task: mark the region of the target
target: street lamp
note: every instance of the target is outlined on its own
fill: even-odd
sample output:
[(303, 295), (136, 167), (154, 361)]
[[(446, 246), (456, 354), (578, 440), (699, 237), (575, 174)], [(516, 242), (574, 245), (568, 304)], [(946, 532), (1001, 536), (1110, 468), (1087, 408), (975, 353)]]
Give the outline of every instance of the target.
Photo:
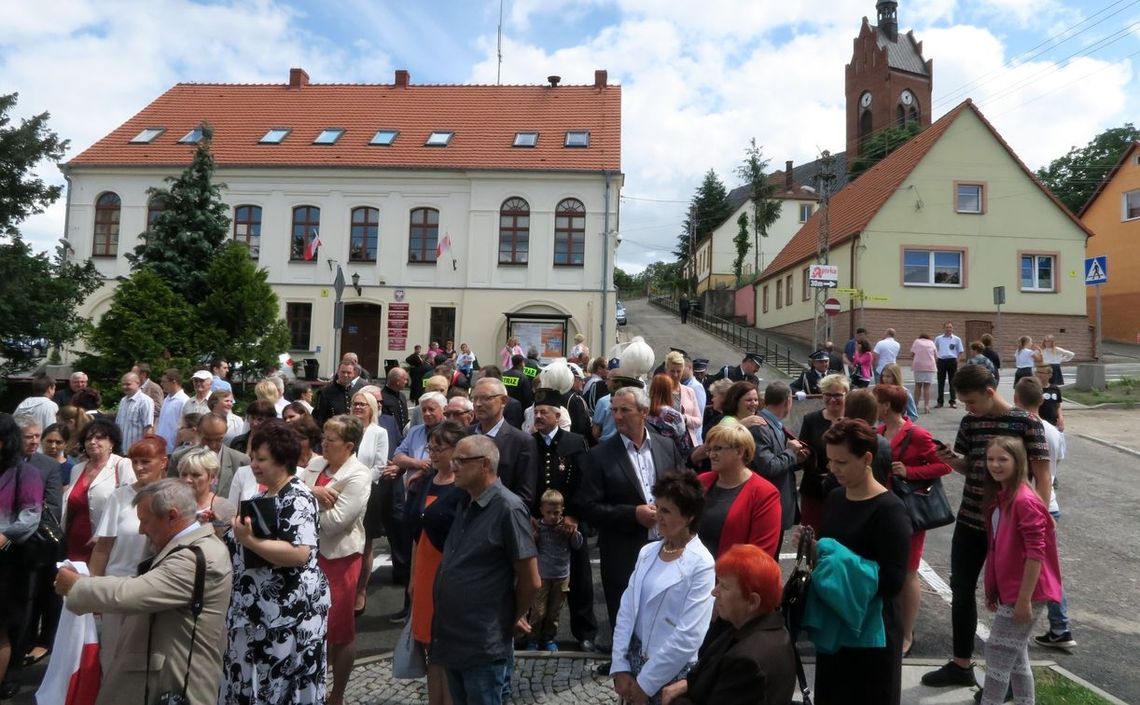
[(351, 277), (352, 285), (356, 292), (358, 296), (362, 295), (362, 288), (359, 283), (360, 279), (360, 276), (358, 272), (354, 272)]

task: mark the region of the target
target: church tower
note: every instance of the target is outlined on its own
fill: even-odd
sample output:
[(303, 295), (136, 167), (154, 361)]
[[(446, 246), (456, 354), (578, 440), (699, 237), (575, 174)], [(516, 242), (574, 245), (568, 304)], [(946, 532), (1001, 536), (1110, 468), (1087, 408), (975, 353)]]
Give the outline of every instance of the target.
[(916, 41), (911, 30), (900, 37), (898, 29), (898, 3), (894, 0), (877, 0), (877, 26), (871, 26), (867, 18), (863, 18), (860, 32), (854, 42), (852, 59), (846, 67), (846, 163), (851, 164), (860, 155), (862, 142), (867, 137), (889, 127), (909, 125), (916, 122), (925, 128), (931, 124), (931, 106), (933, 61), (923, 59), (921, 42)]

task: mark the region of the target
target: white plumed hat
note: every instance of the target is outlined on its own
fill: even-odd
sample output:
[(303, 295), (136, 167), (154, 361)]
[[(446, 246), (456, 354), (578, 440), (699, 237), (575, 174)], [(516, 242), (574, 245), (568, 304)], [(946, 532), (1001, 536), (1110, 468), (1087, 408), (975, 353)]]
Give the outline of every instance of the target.
[(562, 394), (566, 394), (573, 386), (574, 376), (565, 358), (560, 358), (548, 364), (539, 374), (540, 387), (556, 390)]
[(616, 356), (620, 359), (620, 369), (628, 376), (640, 378), (644, 378), (652, 371), (655, 361), (655, 355), (651, 347), (646, 343), (642, 337), (636, 336), (629, 343), (624, 345)]

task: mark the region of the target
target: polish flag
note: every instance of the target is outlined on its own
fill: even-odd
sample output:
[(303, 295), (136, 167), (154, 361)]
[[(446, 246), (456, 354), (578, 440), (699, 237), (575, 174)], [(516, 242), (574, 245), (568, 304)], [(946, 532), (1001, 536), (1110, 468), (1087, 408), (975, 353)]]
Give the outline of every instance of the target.
[(304, 256), (305, 261), (310, 261), (314, 258), (321, 243), (318, 229), (314, 228), (313, 230), (312, 237), (306, 245)]
[(451, 250), (451, 242), (449, 234), (445, 233), (443, 237), (438, 241), (435, 254), (437, 259), (441, 258), (445, 251)]
[[(66, 600), (60, 618), (49, 664), (41, 684), (35, 695), (37, 705), (93, 705), (99, 692), (101, 677), (98, 637), (93, 614), (77, 615), (66, 609)], [(64, 563), (84, 576), (90, 575), (85, 563), (68, 561)]]

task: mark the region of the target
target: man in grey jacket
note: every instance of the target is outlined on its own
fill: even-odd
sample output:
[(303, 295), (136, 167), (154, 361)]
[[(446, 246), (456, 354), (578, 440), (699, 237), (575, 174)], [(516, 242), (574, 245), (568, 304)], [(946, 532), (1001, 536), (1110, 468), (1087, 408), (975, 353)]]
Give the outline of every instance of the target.
[(798, 502), (795, 478), (795, 470), (801, 466), (808, 454), (808, 447), (798, 440), (790, 437), (784, 427), (783, 420), (787, 418), (794, 402), (790, 387), (781, 381), (768, 384), (764, 392), (764, 408), (758, 413), (767, 423), (751, 427), (756, 444), (756, 451), (751, 468), (768, 480), (781, 492), (782, 530), (786, 530), (796, 523)]

